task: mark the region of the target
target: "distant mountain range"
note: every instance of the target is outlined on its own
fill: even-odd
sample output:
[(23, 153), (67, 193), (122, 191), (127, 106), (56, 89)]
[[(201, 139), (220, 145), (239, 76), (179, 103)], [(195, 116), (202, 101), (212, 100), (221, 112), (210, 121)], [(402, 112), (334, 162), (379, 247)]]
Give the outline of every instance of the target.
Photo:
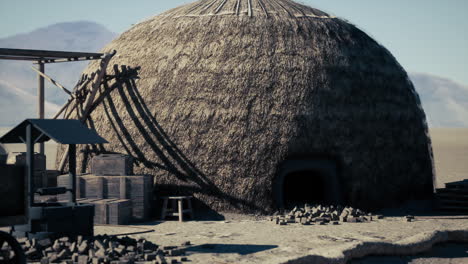
[[(86, 21), (59, 23), (27, 33), (0, 39), (0, 48), (41, 49), (97, 52), (118, 35), (110, 31), (101, 25)], [(428, 119), (429, 125), (433, 127), (468, 127), (468, 86), (437, 76), (421, 73), (411, 73), (410, 76), (419, 94)], [(31, 68), (32, 62), (24, 62), (4, 61), (0, 60), (0, 126), (12, 126), (28, 117), (35, 117), (37, 110), (36, 96), (37, 88), (37, 76)], [(71, 63), (46, 64), (46, 73), (54, 78), (66, 87), (72, 89), (76, 83), (87, 62), (75, 62)], [(48, 116), (52, 116), (66, 100), (68, 97), (65, 93), (46, 81), (46, 96), (47, 100), (46, 109)]]
[[(73, 22), (61, 23), (38, 29), (31, 32), (0, 39), (0, 48), (38, 49), (92, 52), (97, 52), (118, 35), (95, 22), (79, 21)], [(0, 60), (0, 126), (9, 126), (14, 125), (28, 117), (36, 117), (37, 109), (37, 75), (31, 68), (32, 62), (10, 61)], [(45, 72), (69, 89), (73, 88), (88, 62), (70, 62), (70, 63), (45, 64)], [(67, 99), (68, 95), (61, 90), (52, 85), (46, 79), (46, 113), (51, 117)]]
[(420, 96), (424, 110), (425, 110), (429, 125), (432, 127), (468, 127), (468, 86), (460, 84), (448, 79), (428, 74), (420, 73), (411, 73), (410, 77), (416, 89)]

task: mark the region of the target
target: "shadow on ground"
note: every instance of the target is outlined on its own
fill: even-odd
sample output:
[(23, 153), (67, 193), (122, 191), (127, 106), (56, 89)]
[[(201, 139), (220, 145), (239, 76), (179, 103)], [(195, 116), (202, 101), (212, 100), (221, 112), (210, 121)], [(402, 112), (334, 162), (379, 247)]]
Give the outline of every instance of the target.
[(383, 264), (436, 264), (463, 263), (468, 263), (468, 244), (458, 244), (449, 243), (445, 244), (441, 244), (436, 246), (429, 252), (423, 254), (419, 254), (414, 256), (373, 256), (367, 257), (360, 259), (351, 260), (348, 264), (372, 264), (376, 263)]
[(200, 245), (194, 246), (186, 248), (187, 252), (202, 253), (208, 253), (229, 254), (236, 253), (242, 255), (246, 255), (255, 253), (276, 248), (279, 246), (275, 245), (259, 245), (237, 244), (204, 244)]

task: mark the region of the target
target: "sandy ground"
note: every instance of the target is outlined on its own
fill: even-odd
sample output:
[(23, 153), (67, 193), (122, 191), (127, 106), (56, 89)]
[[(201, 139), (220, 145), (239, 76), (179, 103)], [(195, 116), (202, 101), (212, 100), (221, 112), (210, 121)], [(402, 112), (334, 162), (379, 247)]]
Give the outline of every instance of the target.
[(315, 264), (371, 264), (375, 263), (448, 264), (468, 264), (468, 216), (426, 216), (416, 217), (415, 222), (407, 222), (401, 217), (389, 217), (369, 223), (343, 223), (339, 225), (315, 225), (305, 226), (298, 224), (290, 224), (286, 226), (279, 226), (268, 220), (257, 220), (253, 217), (231, 214), (223, 221), (188, 221), (181, 224), (177, 221), (153, 222), (127, 226), (95, 226), (95, 234), (128, 235), (137, 239), (142, 237), (161, 246), (181, 246), (182, 242), (190, 241), (191, 245), (184, 247), (190, 263), (233, 264), (258, 263), (277, 264), (281, 263), (298, 264), (306, 263)]
[[(236, 215), (225, 215), (226, 221), (192, 221), (181, 223), (175, 221), (155, 222), (123, 227), (107, 226), (95, 226), (95, 234), (118, 234), (154, 230), (153, 232), (135, 235), (135, 238), (144, 237), (160, 245), (178, 245), (189, 240), (193, 245), (186, 249), (192, 263), (344, 263), (349, 260), (349, 256), (360, 257), (369, 255), (365, 250), (378, 248), (383, 243), (400, 246), (409, 243), (412, 254), (426, 252), (422, 255), (401, 257), (368, 257), (353, 260), (350, 264), (392, 263), (433, 264), (468, 263), (468, 244), (444, 244), (429, 251), (434, 241), (434, 234), (442, 236), (437, 242), (443, 242), (447, 239), (443, 232), (457, 230), (468, 233), (468, 217), (417, 217), (416, 221), (411, 223), (406, 222), (400, 217), (390, 217), (370, 223), (346, 223), (336, 226), (329, 225), (325, 226), (316, 225), (306, 226), (295, 224), (280, 226), (256, 217)], [(468, 178), (468, 129), (444, 129), (431, 129), (436, 169), (437, 187), (443, 187), (444, 183), (456, 181)], [(57, 144), (48, 142), (46, 149), (48, 169), (53, 169)], [(25, 151), (23, 145), (8, 145), (7, 150), (11, 152)], [(401, 210), (397, 212), (387, 211), (392, 215), (405, 215), (407, 211)], [(0, 129), (0, 136), (9, 130)], [(426, 244), (426, 247), (417, 247), (418, 243)], [(468, 234), (465, 242), (468, 242)]]
[(468, 129), (435, 128), (430, 131), (433, 145), (434, 157), (435, 161), (437, 188), (444, 188), (444, 183), (468, 179)]
[(435, 246), (434, 249), (429, 252), (413, 256), (397, 257), (399, 256), (389, 257), (381, 257), (373, 256), (355, 260), (349, 262), (349, 264), (372, 264), (376, 263), (383, 264), (468, 264), (468, 244), (457, 244), (449, 243)]
[[(193, 245), (187, 248), (188, 257), (192, 263), (321, 263), (310, 259), (303, 262), (307, 256), (333, 258), (343, 252), (355, 250), (358, 255), (363, 252), (359, 248), (362, 243), (388, 243), (405, 244), (428, 243), (432, 234), (436, 231), (449, 231), (460, 230), (468, 232), (468, 217), (417, 217), (415, 222), (407, 222), (401, 217), (389, 217), (369, 223), (343, 223), (339, 225), (319, 225), (303, 226), (299, 224), (290, 224), (286, 226), (279, 226), (268, 220), (241, 219), (233, 216), (234, 220), (216, 221), (191, 221), (180, 223), (176, 221), (156, 222), (124, 227), (102, 226), (95, 227), (96, 234), (117, 234), (155, 230), (149, 233), (134, 235), (135, 238), (143, 237), (159, 245), (178, 245), (189, 240)], [(437, 255), (441, 252), (432, 252), (420, 257), (407, 257), (398, 259), (407, 262), (381, 262), (385, 263), (412, 263), (425, 264), (434, 263), (445, 264), (443, 256), (441, 262), (427, 262), (435, 259), (428, 256)], [(445, 261), (457, 260), (451, 263), (468, 263), (468, 253), (460, 253), (462, 245), (457, 245), (453, 255), (448, 258), (445, 254)], [(375, 258), (357, 260), (351, 264), (364, 263), (382, 263), (374, 262)], [(345, 263), (345, 262), (330, 262), (326, 260), (322, 263)], [(415, 254), (421, 248), (414, 246)], [(387, 257), (381, 260), (393, 260)]]

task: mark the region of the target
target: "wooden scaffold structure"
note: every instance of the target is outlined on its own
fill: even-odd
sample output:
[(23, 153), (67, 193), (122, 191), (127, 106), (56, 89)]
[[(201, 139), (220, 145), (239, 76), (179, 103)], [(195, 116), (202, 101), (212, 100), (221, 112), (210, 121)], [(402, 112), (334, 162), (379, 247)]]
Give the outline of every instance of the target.
[[(51, 119), (77, 119), (83, 124), (88, 125), (87, 121), (95, 108), (117, 87), (119, 83), (132, 78), (137, 78), (139, 67), (133, 68), (123, 65), (119, 67), (118, 65), (113, 65), (114, 74), (107, 74), (107, 69), (111, 60), (117, 52), (115, 50), (109, 53), (92, 53), (76, 52), (54, 51), (38, 50), (6, 49), (0, 48), (0, 59), (11, 60), (22, 60), (33, 61), (38, 67), (31, 67), (38, 75), (38, 115), (40, 119), (44, 119), (44, 80), (47, 80), (54, 85), (62, 90), (70, 96), (68, 100)], [(51, 63), (82, 61), (86, 60), (101, 60), (97, 70), (89, 75), (83, 74), (73, 89), (68, 89), (53, 78), (44, 72), (44, 64)], [(68, 154), (68, 147), (65, 147), (64, 152), (57, 168), (60, 172), (64, 171), (66, 165)], [(43, 147), (42, 145), (39, 152), (43, 153)], [(112, 85), (108, 85), (112, 81), (116, 82)]]

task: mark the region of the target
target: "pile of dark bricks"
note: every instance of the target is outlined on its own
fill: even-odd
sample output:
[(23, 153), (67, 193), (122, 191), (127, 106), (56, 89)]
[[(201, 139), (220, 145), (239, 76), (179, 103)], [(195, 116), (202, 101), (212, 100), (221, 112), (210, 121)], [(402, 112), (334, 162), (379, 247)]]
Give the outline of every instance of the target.
[(119, 238), (112, 236), (103, 235), (86, 239), (80, 236), (75, 239), (67, 237), (62, 237), (55, 240), (48, 238), (38, 240), (34, 239), (20, 238), (18, 240), (24, 250), (29, 263), (38, 263), (45, 264), (54, 263), (77, 264), (166, 264), (181, 263), (189, 260), (185, 256), (185, 247), (190, 245), (190, 242), (183, 243), (180, 247), (174, 246), (159, 247), (159, 246), (142, 238), (138, 240), (127, 237)]
[(321, 225), (325, 225), (329, 224), (338, 225), (342, 222), (359, 223), (370, 222), (377, 219), (382, 219), (383, 215), (374, 215), (352, 207), (334, 206), (326, 206), (320, 205), (310, 206), (306, 204), (304, 207), (296, 207), (286, 214), (276, 213), (269, 219), (279, 225), (285, 225), (293, 223), (296, 223), (304, 225), (311, 225), (316, 224)]

